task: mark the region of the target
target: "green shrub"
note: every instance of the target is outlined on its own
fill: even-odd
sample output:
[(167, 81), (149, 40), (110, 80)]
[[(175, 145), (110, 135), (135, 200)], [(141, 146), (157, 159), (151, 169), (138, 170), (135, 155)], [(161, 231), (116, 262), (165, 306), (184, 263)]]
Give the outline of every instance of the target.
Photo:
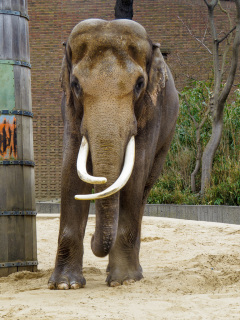
[[(213, 165), (212, 178), (211, 186), (206, 191), (204, 198), (200, 198), (198, 194), (193, 194), (190, 189), (191, 174), (195, 167), (196, 155), (196, 128), (194, 122), (200, 123), (207, 109), (211, 92), (212, 81), (206, 82), (201, 81), (191, 83), (191, 85), (184, 89), (180, 96), (180, 112), (173, 141), (167, 157), (163, 172), (149, 194), (148, 203), (200, 204), (231, 205), (240, 205), (240, 87), (233, 93), (232, 102), (225, 107), (224, 118), (224, 128), (221, 142), (216, 154)], [(201, 131), (201, 144), (203, 150), (206, 145), (211, 135), (211, 118), (209, 114)], [(200, 190), (201, 171), (197, 174), (196, 184), (197, 190)]]

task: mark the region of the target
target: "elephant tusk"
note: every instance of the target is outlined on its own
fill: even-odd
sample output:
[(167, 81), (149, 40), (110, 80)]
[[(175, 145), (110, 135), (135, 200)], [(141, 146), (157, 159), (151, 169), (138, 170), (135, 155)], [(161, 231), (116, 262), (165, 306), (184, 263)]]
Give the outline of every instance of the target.
[(132, 136), (127, 146), (126, 151), (124, 163), (124, 165), (121, 173), (117, 180), (109, 187), (103, 191), (95, 194), (81, 195), (75, 195), (75, 199), (78, 200), (94, 200), (104, 198), (109, 196), (117, 192), (122, 188), (123, 188), (129, 179), (131, 175), (134, 166), (135, 154), (135, 140), (134, 136)]
[(107, 182), (107, 179), (104, 177), (95, 177), (88, 174), (86, 170), (87, 158), (88, 158), (89, 148), (88, 142), (85, 136), (83, 136), (81, 144), (78, 155), (77, 162), (77, 172), (80, 179), (88, 183), (93, 184), (103, 184)]

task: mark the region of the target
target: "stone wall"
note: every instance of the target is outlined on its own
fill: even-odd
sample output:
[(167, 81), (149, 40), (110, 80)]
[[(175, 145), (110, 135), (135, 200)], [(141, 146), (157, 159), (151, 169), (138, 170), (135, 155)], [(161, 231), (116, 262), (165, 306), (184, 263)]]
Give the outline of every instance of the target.
[[(188, 220), (198, 221), (215, 222), (231, 224), (240, 224), (240, 207), (234, 206), (225, 206), (203, 205), (173, 205), (165, 204), (161, 205), (157, 204), (149, 204), (145, 206), (144, 216), (158, 217), (179, 219)], [(60, 203), (46, 202), (37, 202), (37, 212), (47, 214), (60, 214)], [(89, 214), (95, 214), (95, 204), (91, 202), (90, 207)]]

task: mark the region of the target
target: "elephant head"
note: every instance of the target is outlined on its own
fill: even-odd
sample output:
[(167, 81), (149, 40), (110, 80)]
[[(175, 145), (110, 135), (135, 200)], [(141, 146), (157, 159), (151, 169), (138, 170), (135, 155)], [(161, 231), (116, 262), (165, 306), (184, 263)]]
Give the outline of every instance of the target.
[[(74, 196), (79, 200), (87, 200), (96, 199), (96, 229), (92, 241), (92, 249), (95, 255), (104, 256), (108, 254), (115, 240), (117, 231), (119, 207), (119, 191), (127, 182), (131, 175), (134, 165), (135, 138), (138, 134), (139, 126), (143, 121), (143, 113), (147, 111), (142, 108), (144, 99), (151, 99), (152, 103), (151, 108), (155, 109), (159, 93), (165, 85), (167, 77), (166, 67), (158, 45), (152, 44), (144, 28), (137, 23), (129, 20), (121, 20), (107, 21), (96, 19), (91, 19), (81, 22), (72, 30), (66, 46), (66, 52), (62, 67), (62, 84), (66, 97), (66, 110), (65, 121), (69, 122), (69, 134), (76, 134), (81, 142), (77, 163), (77, 170), (80, 178), (87, 183), (94, 184), (95, 194)], [(87, 171), (88, 150), (90, 150), (92, 171), (90, 175)]]

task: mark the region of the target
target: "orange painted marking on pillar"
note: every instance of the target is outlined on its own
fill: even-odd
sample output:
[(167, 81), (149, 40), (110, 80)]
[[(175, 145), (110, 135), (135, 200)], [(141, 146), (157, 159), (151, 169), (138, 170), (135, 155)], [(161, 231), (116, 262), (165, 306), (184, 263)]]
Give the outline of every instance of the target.
[(16, 117), (14, 116), (0, 116), (0, 159), (2, 160), (17, 159), (17, 136)]

